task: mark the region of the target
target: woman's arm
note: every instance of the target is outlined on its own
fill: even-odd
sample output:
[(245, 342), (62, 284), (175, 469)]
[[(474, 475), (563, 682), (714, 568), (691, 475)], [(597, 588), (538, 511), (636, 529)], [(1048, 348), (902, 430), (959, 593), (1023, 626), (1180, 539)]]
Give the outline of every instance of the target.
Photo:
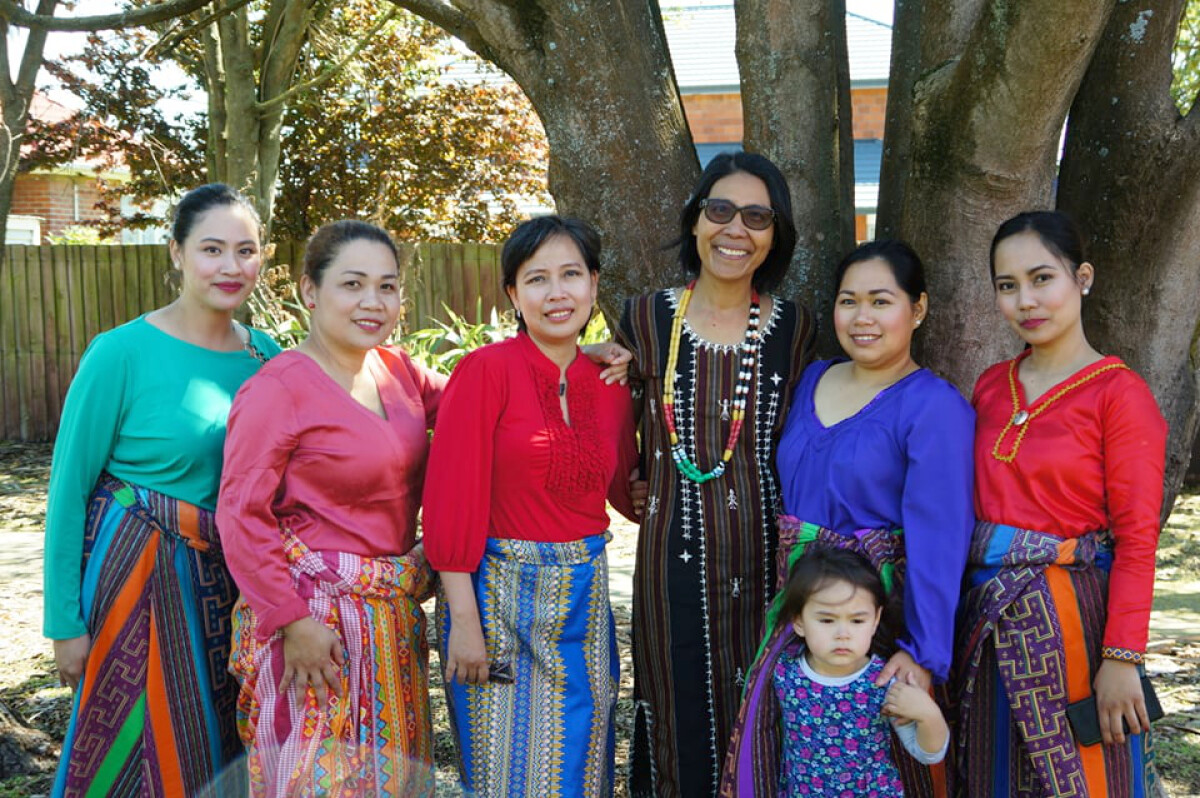
[(439, 572), (474, 572), (483, 556), (490, 523), (495, 433), (507, 401), (507, 382), (504, 378), (505, 363), (486, 347), (469, 354), (458, 364), (443, 394), (427, 463), (422, 502), (422, 519), (425, 553), (430, 565)]
[[(905, 438), (905, 475), (901, 509), (906, 559), (904, 614), (907, 636), (898, 643), (909, 656), (906, 660), (899, 652), (884, 670), (888, 678), (912, 667), (901, 667), (912, 661), (941, 681), (947, 679), (952, 656), (954, 620), (974, 522), (973, 495), (973, 459), (974, 413), (953, 387), (938, 381), (909, 408), (915, 415)], [(918, 681), (928, 687), (928, 677)]]
[(47, 502), (44, 553), (44, 635), (54, 640), (55, 659), (60, 681), (74, 689), (83, 675), (91, 643), (81, 604), (81, 578), (87, 506), (100, 474), (108, 464), (119, 435), (128, 393), (128, 352), (103, 335), (89, 345), (66, 396), (55, 444)]
[(1107, 395), (1101, 410), (1104, 434), (1105, 495), (1114, 543), (1114, 559), (1109, 582), (1107, 614), (1102, 651), (1103, 660), (1093, 681), (1103, 742), (1123, 744), (1125, 723), (1133, 733), (1150, 729), (1137, 666), (1141, 662), (1147, 643), (1161, 505), (1167, 428), (1152, 394), (1139, 376), (1128, 374), (1131, 379), (1121, 379)]
[(298, 446), (301, 423), (297, 416), (298, 399), (276, 375), (262, 372), (246, 381), (235, 397), (228, 420), (220, 491), (217, 509), (217, 523), (227, 564), (243, 595), (257, 616), (257, 637), (265, 641), (278, 630), (309, 615), (307, 602), (298, 595), (291, 577), (273, 504), (289, 463)]
[(441, 577), (450, 613), (450, 631), (443, 679), (448, 683), (457, 677), (461, 683), (481, 684), (488, 681), (488, 661), (486, 647), (471, 574), (462, 572), (442, 572)]

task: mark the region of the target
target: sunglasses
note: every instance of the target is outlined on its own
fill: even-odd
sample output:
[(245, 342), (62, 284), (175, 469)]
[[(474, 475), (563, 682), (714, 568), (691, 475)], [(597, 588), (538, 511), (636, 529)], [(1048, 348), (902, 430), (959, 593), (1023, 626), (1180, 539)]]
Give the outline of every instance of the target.
[(772, 209), (757, 205), (749, 205), (740, 207), (729, 201), (722, 199), (706, 198), (700, 202), (699, 207), (703, 209), (706, 218), (715, 224), (726, 224), (732, 221), (735, 215), (740, 212), (743, 224), (748, 228), (754, 230), (766, 230), (774, 224), (775, 213)]

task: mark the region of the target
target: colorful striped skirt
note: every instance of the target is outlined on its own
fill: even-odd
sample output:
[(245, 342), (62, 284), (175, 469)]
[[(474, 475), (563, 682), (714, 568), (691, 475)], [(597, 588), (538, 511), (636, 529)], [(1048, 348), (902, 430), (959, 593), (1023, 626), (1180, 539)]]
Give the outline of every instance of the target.
[(251, 794), (257, 798), (431, 796), (434, 790), (432, 729), (428, 697), (428, 648), (425, 616), (419, 602), (431, 594), (433, 576), (422, 555), (370, 558), (340, 552), (314, 551), (284, 529), (284, 549), (296, 590), (308, 603), (311, 616), (339, 634), (345, 650), (338, 697), (331, 692), (325, 706), (318, 706), (314, 688), (292, 682), (283, 693), (279, 690), (284, 664), (282, 631), (261, 642), (256, 636), (257, 616), (245, 601), (238, 601), (233, 614), (233, 651), (229, 665), (242, 684), (237, 701), (238, 731), (247, 750)]
[[(612, 795), (615, 742), (614, 718), (619, 670), (614, 627), (609, 598), (606, 544), (612, 537), (608, 532), (572, 542), (552, 543), (490, 538), (474, 582), (491, 667), (508, 666), (512, 683), (464, 684), (456, 680), (447, 686), (447, 700), (460, 755), (460, 776), (464, 790), (477, 798), (587, 798)], [(443, 599), (438, 606), (444, 663), (449, 633), (449, 615)]]
[[(744, 698), (730, 744), (720, 785), (720, 798), (762, 798), (775, 795), (780, 787), (779, 708), (773, 684), (773, 674), (780, 655), (794, 634), (790, 624), (779, 622), (783, 588), (793, 565), (810, 546), (826, 547), (853, 550), (864, 556), (877, 570), (886, 589), (898, 602), (902, 596), (905, 560), (902, 530), (865, 529), (846, 536), (784, 514), (779, 517), (780, 544), (777, 554), (777, 594), (767, 612), (766, 635), (748, 677)], [(909, 796), (945, 796), (947, 792), (944, 765), (925, 767), (911, 758), (893, 734), (893, 757)]]
[(1077, 746), (1066, 716), (1067, 704), (1088, 697), (1099, 665), (1107, 603), (1107, 574), (1112, 553), (1099, 532), (1073, 539), (981, 521), (976, 525), (969, 554), (968, 588), (961, 606), (954, 693), (959, 697), (957, 739), (960, 794), (1021, 797), (1062, 796), (1123, 798), (1149, 795), (1154, 775), (1149, 734), (1130, 735), (1124, 745)]
[(230, 644), (229, 615), (238, 591), (223, 562), (213, 513), (124, 481), (103, 473), (89, 501), (84, 545), (82, 609), (93, 644), (74, 701), (53, 796), (192, 796), (202, 791), (241, 753), (234, 725), (235, 684), (225, 668)]

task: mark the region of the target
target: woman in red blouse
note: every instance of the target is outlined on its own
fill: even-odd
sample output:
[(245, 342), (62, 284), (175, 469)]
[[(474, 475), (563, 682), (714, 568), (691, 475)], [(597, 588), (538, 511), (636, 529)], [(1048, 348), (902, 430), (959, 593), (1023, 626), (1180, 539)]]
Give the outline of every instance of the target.
[(310, 335), (296, 350), (276, 356), (238, 391), (230, 415), (217, 516), (226, 557), (243, 596), (234, 609), (232, 670), (239, 677), (238, 727), (247, 749), (252, 796), (340, 795), (433, 795), (433, 728), (428, 707), (426, 621), (419, 602), (432, 593), (432, 575), (416, 539), (417, 517), (428, 443), (446, 379), (412, 362), (400, 347), (384, 346), (399, 317), (401, 301), (396, 247), (383, 229), (360, 221), (340, 221), (321, 227), (307, 243), (301, 293), (310, 313)]
[[(1147, 640), (1162, 495), (1166, 426), (1147, 384), (1117, 357), (1100, 355), (1086, 340), (1080, 307), (1095, 278), (1095, 268), (1084, 260), (1079, 235), (1070, 220), (1056, 212), (1023, 213), (1000, 226), (991, 246), (991, 268), (998, 309), (1028, 347), (1018, 357), (988, 368), (976, 384), (976, 526), (958, 648), (961, 705), (958, 759), (963, 793), (972, 796), (1126, 796), (1147, 794), (1149, 727), (1139, 674)], [(1094, 696), (1103, 744), (1083, 745), (1067, 717), (1067, 705)]]
[(636, 462), (633, 412), (628, 388), (603, 383), (599, 366), (580, 356), (577, 338), (591, 316), (597, 289), (600, 239), (590, 227), (579, 221), (548, 215), (519, 225), (502, 252), (503, 282), (520, 324), (517, 337), (471, 352), (456, 367), (444, 395), (430, 453), (423, 503), (426, 556), (441, 576), (444, 596), (438, 607), (443, 633), (443, 668), (465, 790), (474, 796), (499, 798), (611, 795), (618, 668), (604, 548), (609, 538), (606, 496), (626, 517), (633, 517), (628, 480)]

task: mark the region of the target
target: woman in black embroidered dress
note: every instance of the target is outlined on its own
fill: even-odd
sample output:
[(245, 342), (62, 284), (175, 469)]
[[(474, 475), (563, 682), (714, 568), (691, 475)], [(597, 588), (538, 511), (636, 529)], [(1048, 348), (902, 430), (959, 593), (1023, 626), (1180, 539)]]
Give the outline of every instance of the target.
[(649, 482), (649, 500), (642, 518), (634, 583), (633, 643), (636, 711), (630, 786), (632, 796), (713, 796), (746, 676), (760, 638), (765, 609), (773, 593), (778, 484), (771, 464), (793, 386), (812, 353), (813, 323), (805, 308), (765, 293), (780, 283), (791, 261), (796, 239), (790, 196), (784, 177), (770, 161), (754, 153), (726, 153), (712, 159), (681, 215), (680, 264), (696, 278), (685, 288), (672, 288), (629, 300), (618, 330), (620, 341), (634, 353), (633, 381), (641, 418), (641, 471)]

